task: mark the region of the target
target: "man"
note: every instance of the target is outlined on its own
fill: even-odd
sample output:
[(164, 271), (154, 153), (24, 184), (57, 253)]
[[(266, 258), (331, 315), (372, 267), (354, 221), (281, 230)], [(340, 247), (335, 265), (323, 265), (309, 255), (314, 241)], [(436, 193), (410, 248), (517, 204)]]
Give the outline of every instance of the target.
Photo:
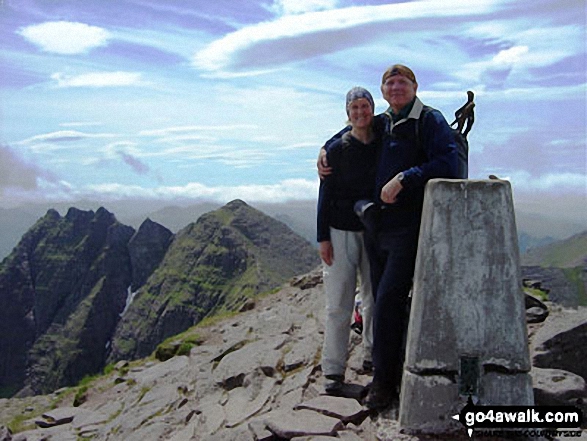
[[(403, 344), (407, 321), (407, 304), (414, 271), (425, 184), (431, 178), (457, 178), (457, 155), (452, 130), (440, 112), (423, 105), (416, 95), (418, 84), (412, 70), (405, 66), (397, 64), (387, 69), (382, 76), (381, 93), (390, 106), (386, 112), (376, 117), (375, 128), (381, 133), (381, 150), (377, 163), (374, 202), (357, 208), (363, 213), (367, 227), (365, 241), (370, 260), (373, 291), (375, 298), (373, 331), (374, 335), (373, 358), (374, 378), (364, 404), (369, 408), (380, 409), (388, 406), (398, 399), (403, 367)], [(322, 176), (330, 171), (324, 160), (325, 154), (321, 152), (319, 160), (319, 171)]]

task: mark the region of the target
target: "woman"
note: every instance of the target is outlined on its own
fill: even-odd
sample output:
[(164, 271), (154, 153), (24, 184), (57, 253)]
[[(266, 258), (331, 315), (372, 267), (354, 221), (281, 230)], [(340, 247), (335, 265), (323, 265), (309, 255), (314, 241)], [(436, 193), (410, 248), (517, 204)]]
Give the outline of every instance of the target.
[(321, 181), (318, 203), (317, 232), (320, 255), (324, 263), (324, 277), (326, 300), (326, 313), (325, 334), (322, 355), (322, 372), (328, 380), (325, 389), (328, 394), (337, 395), (343, 388), (347, 360), (351, 318), (353, 314), (358, 275), (363, 306), (363, 346), (364, 356), (363, 369), (370, 370), (372, 365), (372, 320), (373, 298), (371, 288), (369, 264), (363, 240), (363, 226), (353, 209), (356, 202), (363, 199), (372, 199), (374, 188), (378, 143), (372, 127), (374, 112), (374, 100), (365, 88), (355, 87), (348, 92), (346, 98), (346, 109), (351, 129), (329, 147), (327, 155), (328, 164), (332, 167), (332, 173)]

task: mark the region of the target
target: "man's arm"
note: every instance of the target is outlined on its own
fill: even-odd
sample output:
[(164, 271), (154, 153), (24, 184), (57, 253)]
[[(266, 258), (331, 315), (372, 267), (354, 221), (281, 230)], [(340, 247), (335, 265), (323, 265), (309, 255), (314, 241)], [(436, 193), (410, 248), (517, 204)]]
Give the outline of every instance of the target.
[(337, 133), (327, 141), (324, 146), (320, 149), (318, 158), (317, 163), (318, 174), (321, 180), (332, 173), (332, 168), (328, 165), (327, 153), (334, 142), (341, 138), (343, 134), (351, 130), (351, 125), (347, 126)]
[(425, 114), (421, 134), (421, 144), (428, 160), (403, 172), (403, 178), (400, 184), (405, 188), (421, 187), (425, 185), (429, 179), (436, 178), (458, 178), (458, 168), (457, 149), (452, 130), (445, 119), (439, 111), (435, 110), (431, 110)]
[(433, 110), (426, 113), (422, 133), (420, 133), (422, 146), (426, 154), (427, 160), (423, 163), (397, 174), (383, 186), (380, 196), (384, 203), (392, 204), (397, 201), (397, 197), (404, 188), (414, 188), (425, 185), (430, 178), (458, 178), (458, 171), (457, 152), (452, 130), (440, 112)]

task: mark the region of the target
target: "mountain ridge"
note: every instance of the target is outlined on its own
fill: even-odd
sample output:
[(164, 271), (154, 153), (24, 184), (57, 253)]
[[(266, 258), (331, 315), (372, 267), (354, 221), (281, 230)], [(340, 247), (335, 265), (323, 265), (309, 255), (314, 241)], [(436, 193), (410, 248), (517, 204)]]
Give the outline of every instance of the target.
[[(118, 352), (129, 355), (128, 351), (121, 350), (119, 326), (123, 319), (129, 322), (140, 302), (140, 292), (154, 274), (159, 273), (150, 287), (156, 286), (164, 294), (177, 287), (177, 281), (189, 282), (181, 287), (183, 298), (166, 295), (162, 311), (167, 311), (166, 321), (157, 322), (158, 316), (139, 317), (138, 322), (160, 332), (144, 344), (143, 352), (148, 352), (163, 339), (192, 325), (216, 308), (235, 309), (246, 298), (263, 289), (269, 289), (287, 278), (316, 266), (319, 258), (313, 247), (284, 225), (240, 201), (233, 201), (215, 212), (208, 213), (176, 235), (147, 218), (138, 230), (117, 221), (114, 215), (102, 207), (95, 212), (70, 208), (64, 216), (51, 209), (26, 233), (10, 255), (0, 263), (0, 392), (7, 397), (20, 388), (20, 395), (43, 393), (80, 380), (85, 375), (99, 371)], [(201, 252), (200, 281), (195, 284), (180, 270), (182, 262), (194, 262), (192, 253), (198, 248)], [(265, 229), (285, 238), (284, 245), (295, 251), (292, 257), (265, 233)], [(186, 314), (197, 289), (199, 294), (195, 315)], [(157, 272), (166, 257), (173, 262)], [(247, 230), (248, 238), (236, 231)], [(131, 304), (133, 290), (139, 291)], [(233, 279), (229, 277), (234, 271), (239, 277)], [(287, 255), (290, 262), (278, 258)], [(125, 336), (132, 341), (132, 332)]]
[[(23, 235), (34, 223), (37, 219), (45, 214), (48, 209), (53, 208), (60, 212), (64, 212), (72, 205), (85, 210), (95, 210), (102, 206), (115, 213), (120, 221), (137, 229), (145, 219), (149, 218), (176, 233), (203, 214), (221, 207), (221, 203), (205, 201), (186, 202), (136, 201), (131, 200), (111, 201), (85, 201), (70, 203), (27, 205), (11, 208), (0, 208), (0, 231), (4, 232), (0, 239), (0, 260), (8, 255)], [(545, 215), (527, 211), (528, 207), (516, 207), (516, 219), (518, 227), (520, 249), (522, 253), (530, 248), (550, 242), (565, 239), (587, 229), (587, 223)], [(316, 200), (312, 199), (298, 201), (289, 201), (285, 203), (255, 203), (255, 208), (283, 222), (311, 243), (315, 243)]]

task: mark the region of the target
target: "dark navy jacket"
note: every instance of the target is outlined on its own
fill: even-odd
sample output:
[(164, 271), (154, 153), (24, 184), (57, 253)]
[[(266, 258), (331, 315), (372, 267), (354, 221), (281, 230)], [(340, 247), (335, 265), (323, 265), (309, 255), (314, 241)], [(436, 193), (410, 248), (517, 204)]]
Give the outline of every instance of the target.
[[(457, 152), (452, 130), (441, 113), (437, 110), (424, 106), (417, 97), (408, 116), (394, 123), (390, 115), (385, 113), (375, 117), (374, 128), (381, 137), (381, 152), (377, 161), (376, 184), (371, 198), (381, 206), (380, 228), (385, 231), (399, 226), (418, 225), (420, 221), (425, 185), (431, 178), (454, 178), (458, 177), (457, 162)], [(404, 172), (403, 188), (394, 204), (386, 204), (381, 201), (380, 196), (382, 187), (400, 172)], [(350, 128), (346, 128), (331, 139), (325, 147), (328, 151), (332, 142)], [(418, 122), (421, 116), (423, 121)]]
[(371, 199), (374, 192), (377, 156), (379, 143), (377, 138), (369, 144), (364, 144), (347, 132), (331, 144), (327, 152), (328, 163), (333, 167), (333, 173), (321, 181), (319, 195), (317, 211), (317, 238), (318, 242), (330, 240), (330, 227), (347, 231), (363, 231), (363, 226), (353, 209), (355, 202), (362, 199)]

